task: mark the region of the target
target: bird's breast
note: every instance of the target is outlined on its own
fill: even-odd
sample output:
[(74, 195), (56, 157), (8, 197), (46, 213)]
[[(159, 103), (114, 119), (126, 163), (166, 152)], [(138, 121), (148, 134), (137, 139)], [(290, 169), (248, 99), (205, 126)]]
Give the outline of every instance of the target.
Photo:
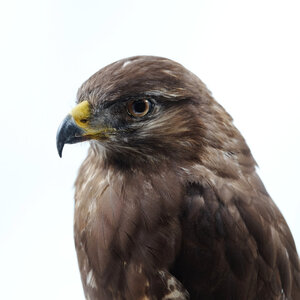
[[(135, 172), (126, 175), (113, 170), (96, 168), (88, 164), (84, 163), (80, 170), (76, 184), (75, 203), (75, 215), (74, 224), (76, 248), (84, 289), (89, 293), (99, 293), (99, 289), (108, 293), (121, 289), (120, 277), (130, 286), (134, 278), (145, 283), (145, 290), (148, 280), (146, 275), (154, 271), (152, 266), (157, 266), (156, 273), (167, 268), (174, 260), (180, 246), (181, 236), (180, 223), (178, 217), (182, 196), (182, 189), (175, 175), (160, 173), (146, 174)], [(132, 293), (133, 287), (129, 287)]]

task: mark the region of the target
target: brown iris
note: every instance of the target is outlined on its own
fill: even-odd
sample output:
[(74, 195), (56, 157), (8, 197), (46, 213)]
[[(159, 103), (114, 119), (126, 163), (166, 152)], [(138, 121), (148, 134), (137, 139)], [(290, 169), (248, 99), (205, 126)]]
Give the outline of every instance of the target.
[(129, 101), (127, 104), (127, 110), (130, 115), (134, 117), (142, 117), (146, 115), (149, 112), (151, 104), (149, 100), (145, 99), (143, 99), (139, 100)]

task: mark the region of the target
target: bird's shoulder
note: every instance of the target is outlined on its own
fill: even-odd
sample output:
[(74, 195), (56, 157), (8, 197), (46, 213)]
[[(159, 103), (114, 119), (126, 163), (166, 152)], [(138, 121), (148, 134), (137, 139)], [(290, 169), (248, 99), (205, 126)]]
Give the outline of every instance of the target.
[(188, 290), (193, 291), (199, 296), (213, 293), (217, 296), (222, 296), (224, 292), (236, 295), (236, 299), (250, 299), (254, 295), (263, 297), (271, 294), (279, 298), (281, 294), (292, 295), (299, 297), (300, 277), (300, 271), (299, 260), (291, 233), (281, 213), (266, 191), (259, 177), (255, 172), (234, 180), (226, 178), (221, 178), (200, 169), (195, 170), (190, 169), (182, 211), (181, 218), (183, 237), (181, 253), (174, 267), (174, 272)]

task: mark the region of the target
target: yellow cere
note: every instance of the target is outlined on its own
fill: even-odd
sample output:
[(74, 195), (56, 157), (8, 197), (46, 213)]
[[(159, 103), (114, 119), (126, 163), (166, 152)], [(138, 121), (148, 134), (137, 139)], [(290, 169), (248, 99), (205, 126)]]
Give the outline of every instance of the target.
[(85, 133), (82, 135), (86, 136), (87, 135), (92, 137), (90, 138), (95, 138), (95, 139), (108, 136), (108, 134), (115, 131), (115, 129), (111, 128), (106, 128), (106, 127), (95, 129), (89, 127), (90, 109), (90, 104), (85, 100), (81, 102), (75, 107), (72, 109), (71, 114), (73, 118), (76, 123), (80, 128), (84, 129)]
[(80, 102), (76, 107), (75, 106), (71, 112), (71, 114), (74, 120), (77, 124), (79, 126), (84, 129), (88, 128), (88, 120), (90, 116), (90, 105), (87, 100)]

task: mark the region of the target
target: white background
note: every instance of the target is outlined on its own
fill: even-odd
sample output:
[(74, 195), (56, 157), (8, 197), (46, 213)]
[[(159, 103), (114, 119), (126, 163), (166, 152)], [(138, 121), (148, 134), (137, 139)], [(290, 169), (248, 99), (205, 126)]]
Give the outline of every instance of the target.
[(300, 249), (300, 203), (299, 188), (300, 150), (299, 91), (300, 69), (300, 17), (299, 1), (241, 1), (208, 0), (204, 1), (95, 1), (13, 0), (1, 2), (0, 11), (1, 50), (0, 61), (1, 116), (0, 197), (0, 299), (76, 299), (83, 299), (82, 291), (73, 242), (73, 184), (79, 166), (86, 154), (88, 144), (65, 146), (63, 160), (56, 153), (55, 138), (57, 128), (62, 119), (73, 107), (77, 90), (81, 83), (96, 71), (107, 64), (124, 57), (143, 54), (164, 56), (176, 60), (198, 75), (207, 85), (215, 97), (235, 119), (235, 123), (245, 137), (260, 167), (259, 172), (269, 192), (283, 213)]

